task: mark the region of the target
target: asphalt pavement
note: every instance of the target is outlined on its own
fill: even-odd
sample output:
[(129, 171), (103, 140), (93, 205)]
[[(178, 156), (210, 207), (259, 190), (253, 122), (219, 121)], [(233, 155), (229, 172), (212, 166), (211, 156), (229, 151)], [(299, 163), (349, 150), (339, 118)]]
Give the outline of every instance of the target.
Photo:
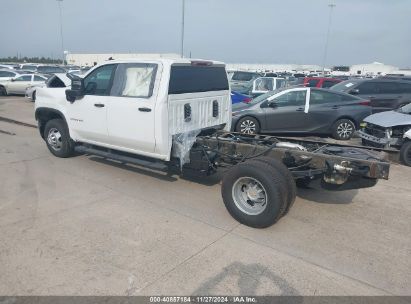
[[(340, 192), (311, 189), (299, 189), (297, 200), (289, 214), (272, 227), (265, 229), (253, 229), (239, 224), (227, 213), (221, 198), (219, 176), (188, 180), (134, 166), (123, 165), (96, 157), (83, 155), (65, 159), (52, 157), (36, 128), (0, 121), (0, 295), (239, 295), (411, 295), (411, 194), (409, 186), (411, 168), (393, 163), (389, 181), (381, 181), (373, 188)], [(34, 104), (21, 97), (0, 97), (0, 117), (35, 125), (33, 109)]]

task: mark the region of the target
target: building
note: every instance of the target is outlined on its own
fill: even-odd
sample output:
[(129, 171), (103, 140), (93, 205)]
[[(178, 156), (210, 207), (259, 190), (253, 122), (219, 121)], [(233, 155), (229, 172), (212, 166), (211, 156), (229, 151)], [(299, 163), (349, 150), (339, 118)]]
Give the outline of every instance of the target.
[(350, 74), (352, 75), (367, 76), (373, 76), (389, 74), (394, 72), (398, 72), (399, 68), (394, 66), (388, 65), (378, 62), (372, 62), (374, 63), (352, 65), (350, 68)]
[(123, 59), (129, 58), (127, 59), (134, 58), (174, 58), (180, 58), (179, 54), (170, 53), (160, 54), (146, 53), (148, 54), (140, 53), (141, 54), (135, 53), (111, 53), (89, 54), (82, 54), (68, 53), (66, 56), (66, 60), (67, 64), (77, 65), (82, 66), (91, 66), (101, 63), (110, 59), (111, 58), (115, 60), (125, 58)]

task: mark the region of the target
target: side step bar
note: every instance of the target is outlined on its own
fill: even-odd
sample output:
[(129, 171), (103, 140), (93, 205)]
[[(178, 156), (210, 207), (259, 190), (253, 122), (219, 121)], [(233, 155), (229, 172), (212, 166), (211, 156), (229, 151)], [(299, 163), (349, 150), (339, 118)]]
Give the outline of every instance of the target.
[(137, 165), (145, 167), (151, 169), (159, 171), (164, 171), (164, 172), (168, 171), (169, 167), (163, 162), (155, 160), (152, 161), (143, 159), (137, 157), (125, 155), (129, 153), (127, 153), (104, 150), (82, 145), (80, 145), (75, 147), (75, 151), (82, 154), (87, 154), (99, 156), (108, 159), (118, 161), (124, 163)]

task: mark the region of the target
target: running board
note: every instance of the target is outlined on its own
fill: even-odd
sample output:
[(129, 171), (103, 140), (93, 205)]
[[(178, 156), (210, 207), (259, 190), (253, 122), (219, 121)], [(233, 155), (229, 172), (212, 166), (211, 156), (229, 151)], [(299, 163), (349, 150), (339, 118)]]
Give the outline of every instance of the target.
[(127, 153), (120, 152), (116, 152), (110, 149), (110, 152), (95, 148), (81, 145), (75, 147), (75, 151), (79, 153), (99, 156), (108, 159), (118, 161), (124, 163), (137, 165), (145, 167), (151, 169), (159, 171), (168, 171), (168, 166), (162, 162), (154, 160), (152, 161), (130, 156), (124, 155)]

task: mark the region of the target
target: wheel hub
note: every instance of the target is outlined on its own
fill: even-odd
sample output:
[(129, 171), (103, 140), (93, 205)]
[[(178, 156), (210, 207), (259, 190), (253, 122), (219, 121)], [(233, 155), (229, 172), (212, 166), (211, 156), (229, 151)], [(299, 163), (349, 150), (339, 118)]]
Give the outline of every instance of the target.
[(234, 202), (239, 209), (243, 212), (250, 215), (257, 215), (263, 212), (266, 207), (267, 197), (265, 189), (259, 181), (253, 178), (249, 177), (241, 177), (234, 183), (232, 193)]
[(341, 123), (337, 128), (337, 134), (342, 138), (349, 138), (353, 132), (353, 128), (351, 124), (347, 123)]
[(240, 128), (241, 133), (250, 134), (254, 134), (256, 130), (256, 125), (253, 121), (249, 120), (246, 120), (241, 123)]
[(48, 133), (47, 140), (48, 144), (56, 151), (61, 149), (62, 145), (62, 137), (60, 132), (55, 128), (51, 128)]

